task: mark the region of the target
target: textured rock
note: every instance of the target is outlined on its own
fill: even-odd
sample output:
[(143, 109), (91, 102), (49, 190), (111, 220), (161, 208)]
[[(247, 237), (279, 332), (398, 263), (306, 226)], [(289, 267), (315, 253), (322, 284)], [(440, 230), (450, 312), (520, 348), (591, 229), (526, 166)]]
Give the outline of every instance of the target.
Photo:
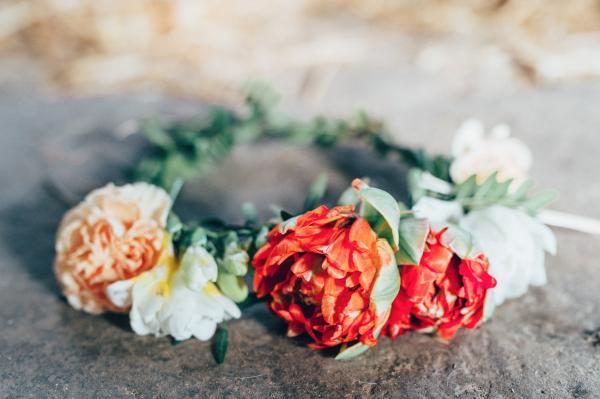
[[(10, 89), (0, 94), (0, 181), (1, 187), (0, 219), (0, 397), (95, 397), (102, 398), (125, 397), (394, 397), (591, 398), (600, 397), (600, 347), (595, 347), (583, 331), (600, 327), (600, 281), (598, 253), (600, 238), (558, 230), (559, 255), (548, 260), (549, 286), (532, 290), (519, 301), (511, 301), (497, 310), (495, 319), (474, 331), (461, 331), (453, 342), (446, 345), (424, 335), (408, 334), (393, 342), (384, 338), (379, 346), (354, 362), (337, 362), (327, 355), (304, 348), (300, 342), (283, 337), (284, 324), (259, 305), (250, 308), (241, 320), (229, 323), (230, 348), (224, 365), (214, 363), (209, 344), (192, 340), (173, 347), (168, 339), (135, 336), (129, 329), (126, 316), (90, 316), (71, 309), (59, 296), (51, 271), (54, 231), (65, 209), (64, 201), (80, 199), (86, 191), (111, 179), (122, 180), (121, 172), (134, 158), (141, 140), (134, 136), (119, 141), (112, 133), (126, 119), (157, 113), (185, 116), (196, 110), (199, 105), (168, 100), (148, 101), (140, 96), (51, 101), (28, 91)], [(534, 173), (541, 186), (555, 187), (564, 193), (555, 207), (599, 217), (600, 183), (597, 176), (600, 168), (600, 115), (597, 111), (600, 92), (593, 88), (578, 87), (529, 91), (503, 97), (467, 98), (458, 101), (396, 102), (396, 107), (376, 92), (377, 84), (360, 95), (380, 114), (389, 117), (399, 139), (440, 151), (448, 147), (452, 130), (465, 116), (480, 115), (490, 122), (507, 121), (514, 126), (515, 133), (532, 146), (537, 160)], [(272, 202), (293, 209), (301, 204), (305, 187), (323, 169), (331, 170), (332, 198), (355, 176), (377, 175), (376, 183), (401, 195), (402, 169), (359, 149), (319, 152), (270, 144), (262, 147), (240, 148), (218, 171), (188, 186), (179, 205), (181, 213), (190, 218), (215, 213), (233, 220), (240, 217), (239, 208), (244, 201), (258, 202), (264, 214)], [(348, 110), (350, 99), (330, 95), (341, 100), (332, 111)]]

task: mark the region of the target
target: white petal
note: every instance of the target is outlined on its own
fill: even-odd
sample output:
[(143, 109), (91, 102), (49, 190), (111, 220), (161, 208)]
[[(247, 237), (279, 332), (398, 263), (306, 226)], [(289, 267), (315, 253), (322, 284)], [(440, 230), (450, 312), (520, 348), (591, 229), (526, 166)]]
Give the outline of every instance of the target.
[(131, 306), (131, 293), (133, 285), (133, 280), (122, 280), (113, 283), (109, 285), (106, 289), (106, 293), (108, 298), (115, 306), (123, 308)]
[(218, 268), (214, 257), (201, 246), (194, 246), (188, 248), (185, 253), (181, 262), (181, 268), (184, 280), (189, 288), (196, 291), (201, 291), (209, 281), (215, 282), (217, 278)]
[(208, 319), (203, 318), (194, 322), (192, 327), (193, 331), (193, 335), (199, 340), (206, 341), (210, 339), (214, 334), (216, 330), (217, 324), (215, 321)]
[[(132, 292), (133, 303), (130, 315), (132, 328), (139, 334), (170, 335), (179, 340), (184, 340), (193, 336), (205, 340), (210, 338), (214, 334), (217, 324), (232, 317), (240, 317), (241, 313), (238, 307), (229, 299), (222, 295), (212, 283), (199, 291), (190, 288), (187, 280), (195, 275), (198, 279), (207, 277), (203, 274), (203, 266), (193, 262), (184, 270), (183, 265), (173, 271), (169, 279), (168, 266), (162, 266), (144, 274), (135, 280)], [(164, 289), (167, 283), (169, 289)]]
[(455, 134), (452, 146), (452, 153), (456, 158), (471, 150), (481, 142), (484, 136), (484, 127), (482, 122), (476, 119), (471, 118), (464, 121), (458, 129)]
[(414, 205), (412, 209), (415, 213), (415, 216), (422, 218), (426, 218), (433, 222), (439, 222), (456, 221), (461, 217), (463, 213), (461, 205), (457, 202), (451, 201), (445, 201), (429, 197), (423, 197)]

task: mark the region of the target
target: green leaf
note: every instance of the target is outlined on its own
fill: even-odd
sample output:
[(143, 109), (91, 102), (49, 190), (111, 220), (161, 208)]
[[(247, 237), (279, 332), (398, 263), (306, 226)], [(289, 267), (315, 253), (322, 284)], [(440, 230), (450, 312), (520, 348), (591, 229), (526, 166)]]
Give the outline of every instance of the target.
[(399, 249), (396, 254), (396, 259), (399, 264), (407, 264), (418, 265), (424, 251), (426, 241), (430, 228), (429, 222), (425, 219), (409, 218), (405, 219), (401, 219), (399, 225)]
[(184, 183), (184, 179), (182, 178), (176, 178), (173, 183), (170, 189), (169, 194), (172, 201), (173, 202), (175, 202), (182, 188)]
[(426, 196), (427, 192), (420, 184), (422, 176), (424, 172), (422, 169), (415, 168), (411, 168), (408, 173), (407, 178), (407, 185), (411, 200), (413, 204), (423, 197)]
[(467, 231), (453, 224), (448, 224), (446, 230), (443, 235), (443, 241), (449, 248), (461, 258), (471, 258), (476, 256), (481, 252), (475, 244), (474, 237)]
[(228, 347), (228, 331), (225, 326), (219, 326), (215, 334), (213, 343), (212, 352), (215, 360), (218, 364), (222, 364), (224, 362)]
[(322, 203), (324, 196), (326, 191), (328, 178), (326, 173), (321, 173), (317, 178), (312, 184), (309, 189), (304, 203), (303, 210), (304, 212), (309, 211), (315, 208)]
[(174, 212), (170, 212), (167, 219), (166, 229), (170, 234), (174, 235), (180, 232), (183, 228), (183, 224), (180, 219)]
[(382, 190), (368, 186), (368, 185), (359, 179), (354, 179), (352, 186), (354, 187), (363, 203), (371, 207), (379, 213), (384, 219), (391, 232), (392, 241), (394, 249), (398, 247), (399, 236), (398, 229), (400, 218), (400, 210), (397, 201), (388, 193)]
[(151, 143), (160, 148), (167, 150), (171, 149), (175, 147), (175, 143), (173, 139), (162, 127), (158, 121), (154, 120), (149, 120), (151, 121), (146, 122), (142, 128), (143, 133), (148, 139)]
[(355, 189), (353, 187), (349, 187), (341, 194), (337, 202), (338, 205), (357, 205), (359, 202), (359, 198), (357, 194)]
[(293, 230), (296, 226), (297, 221), (299, 217), (300, 216), (296, 216), (290, 218), (279, 224), (279, 232), (282, 234), (286, 234), (289, 230)]
[(522, 183), (512, 195), (512, 198), (517, 201), (525, 199), (530, 189), (533, 188), (534, 184), (533, 180), (529, 179), (528, 179)]
[(495, 186), (493, 188), (488, 194), (487, 199), (490, 201), (497, 201), (501, 199), (506, 197), (509, 188), (513, 181), (512, 179), (509, 179), (502, 182), (497, 182)]
[(558, 194), (556, 191), (548, 190), (535, 195), (524, 201), (521, 206), (524, 210), (530, 214), (534, 215), (542, 208), (556, 200)]
[(244, 216), (245, 224), (246, 226), (250, 226), (258, 224), (259, 219), (258, 214), (258, 212), (254, 204), (249, 202), (247, 202), (242, 205), (242, 212)]
[(217, 284), (221, 292), (226, 296), (231, 299), (235, 302), (242, 302), (247, 298), (248, 294), (248, 287), (243, 277), (239, 277), (232, 274), (228, 273), (222, 269), (219, 269), (217, 280)]
[(471, 175), (468, 179), (461, 183), (456, 186), (455, 193), (456, 200), (460, 200), (472, 196), (476, 189), (477, 188), (476, 175)]
[(258, 232), (255, 237), (255, 241), (254, 243), (256, 248), (259, 248), (263, 246), (267, 243), (269, 230), (266, 226), (262, 226)]
[(357, 343), (353, 345), (346, 348), (342, 348), (339, 354), (335, 358), (336, 360), (345, 361), (353, 359), (359, 356), (368, 350), (370, 347), (361, 343)]
[(498, 183), (497, 180), (497, 172), (494, 172), (487, 178), (482, 185), (478, 187), (478, 188), (474, 194), (473, 198), (476, 200), (485, 199), (489, 194), (489, 193), (493, 191)]
[(205, 246), (208, 240), (207, 233), (206, 229), (199, 227), (198, 227), (194, 229), (189, 238), (189, 245), (192, 246)]
[[(377, 243), (377, 247), (380, 258), (383, 263), (375, 280), (370, 297), (371, 303), (374, 307), (376, 315), (380, 317), (390, 310), (392, 303), (396, 297), (400, 288), (400, 276), (398, 266), (395, 259), (393, 251), (386, 240), (379, 239)], [(379, 331), (376, 332), (378, 336)]]

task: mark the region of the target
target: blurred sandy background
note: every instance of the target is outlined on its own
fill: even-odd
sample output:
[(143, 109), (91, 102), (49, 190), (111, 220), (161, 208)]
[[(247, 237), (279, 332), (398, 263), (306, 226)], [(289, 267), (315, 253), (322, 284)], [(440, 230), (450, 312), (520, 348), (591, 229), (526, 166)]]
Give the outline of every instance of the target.
[[(600, 79), (600, 1), (594, 0), (369, 0), (290, 0), (284, 1), (248, 0), (104, 0), (88, 1), (66, 0), (0, 0), (0, 83), (34, 78), (54, 93), (79, 96), (142, 91), (215, 101), (236, 101), (242, 84), (252, 79), (265, 78), (287, 97), (298, 98), (317, 106), (323, 101), (336, 103), (326, 95), (341, 82), (368, 92), (371, 87), (390, 96), (406, 83), (418, 81), (420, 85), (408, 84), (415, 102), (446, 93), (452, 97), (485, 93), (507, 93), (533, 86)], [(359, 90), (353, 98), (368, 98), (368, 94)], [(396, 86), (377, 81), (400, 79)]]

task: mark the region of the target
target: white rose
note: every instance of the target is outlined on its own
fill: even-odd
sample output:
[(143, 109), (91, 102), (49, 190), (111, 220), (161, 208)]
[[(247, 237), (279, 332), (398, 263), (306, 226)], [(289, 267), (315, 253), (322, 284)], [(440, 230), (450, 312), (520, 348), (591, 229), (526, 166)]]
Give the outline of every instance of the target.
[(483, 251), (490, 261), (490, 274), (497, 279), (497, 286), (489, 291), (495, 305), (499, 305), (507, 299), (515, 298), (524, 294), (530, 285), (537, 286), (546, 284), (545, 257), (545, 252), (556, 253), (556, 238), (550, 229), (538, 220), (519, 210), (496, 205), (471, 212), (464, 216), (459, 203), (440, 200), (424, 196), (413, 208), (417, 216), (427, 218), (434, 222), (453, 222), (473, 235), (479, 248)]
[(490, 260), (490, 272), (498, 281), (497, 287), (490, 291), (497, 306), (507, 299), (516, 298), (526, 293), (528, 286), (540, 286), (546, 284), (547, 280), (545, 268), (545, 251), (555, 255), (556, 249), (556, 239), (552, 231), (545, 225), (536, 219), (519, 210), (496, 205), (471, 212), (460, 220), (459, 225), (474, 235), (479, 245)]
[(185, 340), (193, 336), (201, 340), (209, 340), (214, 334), (218, 323), (233, 318), (238, 318), (242, 315), (235, 303), (223, 295), (213, 283), (217, 275), (217, 266), (213, 257), (201, 247), (191, 247), (184, 255), (180, 265), (176, 265), (173, 257), (169, 256), (157, 267), (131, 280), (114, 284), (107, 289), (109, 299), (118, 304), (131, 302), (130, 321), (133, 330), (140, 335), (151, 334), (157, 336), (170, 335), (177, 340)]
[(496, 125), (487, 137), (484, 133), (484, 126), (479, 120), (469, 119), (463, 123), (457, 131), (452, 145), (454, 160), (450, 167), (450, 176), (454, 182), (460, 183), (475, 174), (479, 183), (483, 182), (488, 176), (497, 171), (499, 181), (514, 179), (514, 184), (510, 187), (516, 187), (527, 179), (532, 163), (532, 156), (528, 147), (520, 140), (510, 137), (510, 128), (506, 125)]

